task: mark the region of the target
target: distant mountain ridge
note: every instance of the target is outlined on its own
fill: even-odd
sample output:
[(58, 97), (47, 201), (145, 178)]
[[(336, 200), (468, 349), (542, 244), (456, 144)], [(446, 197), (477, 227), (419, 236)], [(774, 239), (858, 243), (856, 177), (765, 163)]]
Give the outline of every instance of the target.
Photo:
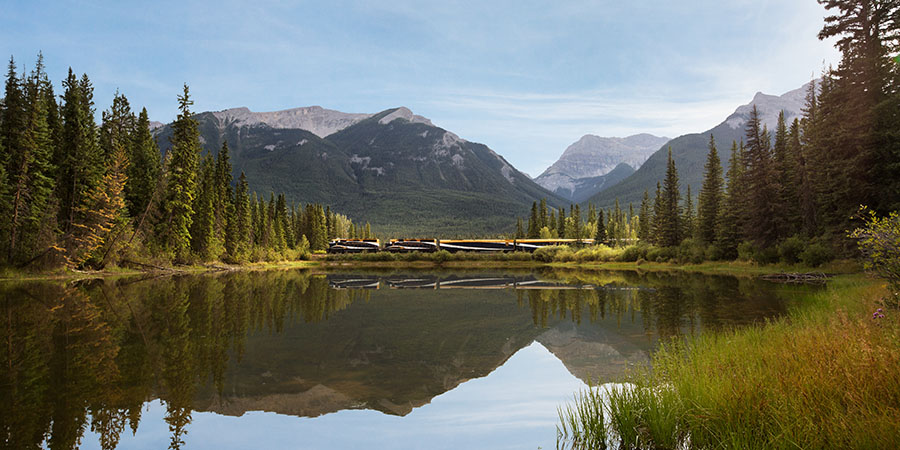
[(621, 180), (622, 176), (612, 179), (598, 180), (597, 177), (606, 176), (622, 164), (627, 164), (633, 171), (640, 167), (660, 146), (670, 139), (666, 137), (659, 137), (648, 134), (639, 134), (623, 138), (615, 137), (601, 137), (588, 134), (569, 146), (563, 153), (558, 160), (534, 180), (543, 187), (567, 199), (580, 202), (587, 198)]
[(809, 83), (778, 96), (757, 93), (750, 103), (740, 106), (720, 124), (713, 128), (704, 132), (684, 135), (673, 139), (661, 147), (634, 173), (619, 183), (592, 196), (584, 203), (593, 203), (602, 208), (610, 208), (617, 198), (621, 204), (639, 204), (645, 190), (649, 191), (651, 198), (654, 194), (657, 182), (665, 177), (668, 149), (671, 147), (674, 160), (677, 166), (682, 194), (690, 184), (694, 195), (698, 194), (702, 181), (710, 136), (714, 136), (724, 171), (729, 158), (732, 142), (740, 142), (744, 137), (744, 127), (755, 104), (763, 124), (767, 126), (773, 138), (779, 112), (784, 111), (788, 127), (794, 119), (802, 116)]
[[(468, 141), (403, 107), (389, 109), (376, 114), (350, 114), (314, 106), (258, 114), (243, 107), (196, 114), (204, 150), (216, 154), (226, 141), (231, 152), (235, 176), (245, 171), (252, 190), (267, 198), (270, 192), (285, 193), (289, 201), (325, 203), (357, 221), (370, 221), (377, 231), (395, 236), (467, 236), (507, 234), (515, 230), (516, 217), (527, 215), (533, 202), (546, 197), (550, 206), (559, 207), (568, 202), (541, 187), (485, 145)], [(171, 125), (155, 129), (162, 151), (168, 149)]]

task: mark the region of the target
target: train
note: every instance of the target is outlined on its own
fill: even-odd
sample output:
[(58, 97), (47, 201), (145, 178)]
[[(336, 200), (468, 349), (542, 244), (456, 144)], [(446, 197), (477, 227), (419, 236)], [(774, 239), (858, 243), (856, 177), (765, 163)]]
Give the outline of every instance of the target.
[(329, 242), (327, 252), (336, 254), (347, 253), (361, 253), (385, 251), (393, 253), (432, 252), (443, 250), (453, 253), (460, 252), (477, 252), (481, 253), (522, 251), (531, 252), (543, 247), (559, 245), (579, 246), (590, 245), (594, 243), (594, 239), (429, 239), (391, 239), (382, 246), (379, 239), (334, 239)]

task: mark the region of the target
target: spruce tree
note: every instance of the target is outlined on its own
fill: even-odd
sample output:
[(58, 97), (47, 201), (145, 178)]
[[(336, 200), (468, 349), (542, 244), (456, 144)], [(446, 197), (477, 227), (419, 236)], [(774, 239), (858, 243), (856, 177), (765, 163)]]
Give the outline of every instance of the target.
[(538, 210), (537, 202), (535, 201), (532, 205), (530, 218), (528, 224), (528, 232), (527, 236), (530, 238), (536, 238), (539, 236), (540, 224)]
[(682, 238), (692, 238), (695, 233), (695, 220), (693, 203), (690, 184), (689, 186), (688, 184), (686, 194), (684, 208), (682, 219)]
[(514, 237), (516, 239), (523, 239), (525, 236), (524, 225), (523, 221), (521, 217), (517, 217), (517, 222), (516, 231)]
[(580, 205), (576, 204), (572, 210), (573, 226), (572, 232), (573, 234), (573, 238), (580, 241), (583, 237), (583, 224), (582, 222)]
[(775, 179), (769, 135), (765, 127), (761, 125), (757, 108), (754, 104), (746, 128), (747, 144), (744, 162), (745, 168), (744, 174), (746, 185), (746, 211), (744, 222), (744, 235), (759, 247), (764, 248), (775, 244), (778, 238), (775, 207), (779, 182)]
[(125, 96), (121, 94), (117, 90), (114, 95), (113, 101), (111, 107), (102, 113), (102, 122), (100, 128), (100, 138), (99, 143), (104, 160), (108, 158), (117, 150), (119, 146), (126, 149), (130, 147), (133, 139), (132, 135), (136, 130), (137, 121)]
[(215, 222), (215, 199), (217, 192), (215, 184), (215, 163), (211, 154), (207, 152), (199, 168), (199, 184), (192, 208), (194, 212), (190, 229), (190, 242), (192, 251), (203, 260), (213, 259), (217, 256), (215, 251), (216, 247)]
[(54, 212), (52, 193), (54, 187), (52, 158), (53, 144), (47, 121), (48, 95), (46, 77), (40, 60), (28, 78), (24, 79), (23, 94), (23, 110), (24, 128), (18, 136), (17, 147), (9, 148), (8, 174), (11, 191), (10, 231), (8, 260), (31, 260), (42, 249), (52, 248), (54, 244), (50, 236), (55, 225), (51, 217)]
[(737, 247), (740, 241), (741, 212), (743, 205), (742, 165), (740, 152), (737, 142), (733, 142), (727, 175), (728, 181), (723, 203), (717, 223), (717, 237), (716, 246), (722, 252), (722, 256), (727, 259), (733, 259), (737, 257)]
[(646, 189), (642, 198), (640, 209), (638, 239), (644, 242), (649, 240), (651, 233), (652, 215), (650, 207), (649, 193)]
[(661, 224), (663, 213), (663, 197), (661, 187), (661, 182), (657, 182), (652, 215), (653, 217), (651, 229), (650, 240), (653, 244), (658, 245), (662, 244)]
[(604, 217), (604, 213), (602, 209), (598, 211), (598, 215), (596, 225), (596, 232), (594, 238), (594, 242), (598, 245), (606, 242), (608, 236), (607, 235)]
[(681, 228), (681, 209), (679, 200), (680, 196), (677, 170), (670, 147), (668, 154), (667, 169), (663, 185), (661, 209), (661, 216), (658, 223), (659, 242), (661, 246), (668, 247), (676, 246), (680, 244), (682, 231)]
[(128, 153), (129, 164), (127, 173), (128, 181), (125, 187), (126, 202), (129, 213), (134, 217), (141, 215), (150, 203), (159, 184), (161, 173), (161, 160), (158, 146), (150, 131), (150, 122), (146, 108), (142, 108), (134, 127)]
[(179, 108), (180, 112), (172, 126), (173, 132), (167, 170), (168, 178), (165, 199), (163, 206), (165, 210), (163, 220), (158, 226), (157, 231), (163, 245), (172, 252), (177, 262), (186, 262), (192, 245), (190, 231), (193, 222), (194, 204), (197, 193), (199, 158), (201, 150), (199, 139), (198, 124), (189, 108), (194, 103), (190, 99), (189, 88), (185, 83), (182, 95), (178, 96)]
[(710, 244), (716, 242), (717, 232), (717, 225), (723, 200), (723, 184), (721, 163), (716, 147), (714, 137), (710, 135), (707, 159), (705, 166), (704, 178), (699, 197), (698, 225), (697, 234), (699, 241), (704, 244)]
[(103, 153), (98, 141), (97, 127), (94, 120), (93, 88), (86, 74), (79, 79), (70, 68), (66, 79), (63, 84), (65, 89), (62, 108), (62, 142), (54, 160), (59, 169), (58, 178), (60, 208), (59, 213), (60, 224), (63, 231), (68, 231), (76, 209), (82, 206), (89, 189), (98, 184), (103, 175), (104, 163)]

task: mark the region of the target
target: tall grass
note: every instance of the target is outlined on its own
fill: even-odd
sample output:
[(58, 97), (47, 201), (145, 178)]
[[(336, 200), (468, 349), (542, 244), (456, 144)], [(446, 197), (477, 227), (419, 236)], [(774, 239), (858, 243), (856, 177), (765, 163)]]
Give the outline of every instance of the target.
[[(871, 280), (844, 277), (837, 279), (829, 289), (807, 295), (800, 303), (811, 303), (811, 307), (797, 307), (788, 317), (761, 325), (725, 332), (706, 334), (686, 341), (665, 343), (652, 359), (652, 370), (629, 375), (634, 390), (612, 390), (604, 406), (576, 399), (577, 412), (603, 418), (605, 406), (609, 424), (602, 436), (615, 436), (624, 448), (896, 448), (900, 435), (900, 310), (883, 310), (883, 317), (872, 317), (884, 288)], [(578, 418), (582, 423), (597, 420)]]

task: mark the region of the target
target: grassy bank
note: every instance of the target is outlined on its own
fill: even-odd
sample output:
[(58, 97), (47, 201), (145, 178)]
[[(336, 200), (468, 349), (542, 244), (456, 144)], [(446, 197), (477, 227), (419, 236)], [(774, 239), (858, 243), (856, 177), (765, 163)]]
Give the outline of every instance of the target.
[(316, 261), (283, 261), (281, 262), (262, 262), (239, 264), (225, 264), (221, 263), (205, 265), (184, 265), (165, 267), (155, 267), (149, 266), (138, 269), (134, 268), (110, 267), (100, 271), (80, 270), (74, 270), (64, 267), (46, 270), (34, 271), (6, 267), (0, 269), (0, 281), (51, 280), (82, 279), (91, 278), (109, 278), (140, 275), (149, 273), (194, 274), (227, 271), (246, 271), (309, 268), (319, 267), (320, 263)]
[[(787, 317), (770, 323), (728, 332), (703, 335), (683, 342), (666, 343), (653, 357), (653, 370), (632, 374), (626, 379), (634, 388), (612, 388), (609, 396), (584, 394), (571, 411), (561, 413), (562, 444), (578, 448), (584, 443), (614, 435), (628, 448), (673, 448), (686, 444), (698, 448), (894, 448), (900, 440), (900, 317), (898, 310), (884, 307), (879, 301), (887, 292), (882, 282), (859, 275), (836, 277), (826, 289), (801, 299)], [(608, 427), (595, 426), (604, 422), (604, 406)], [(588, 430), (577, 424), (594, 424)]]

